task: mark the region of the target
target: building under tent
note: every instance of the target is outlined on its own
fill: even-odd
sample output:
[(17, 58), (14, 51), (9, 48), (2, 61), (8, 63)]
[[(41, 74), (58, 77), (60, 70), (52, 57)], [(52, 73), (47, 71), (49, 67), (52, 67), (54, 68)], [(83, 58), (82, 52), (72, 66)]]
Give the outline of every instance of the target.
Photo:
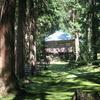
[(46, 48), (46, 52), (55, 54), (60, 53), (71, 53), (75, 51), (75, 42), (73, 37), (66, 33), (62, 31), (56, 31), (56, 32), (52, 34), (47, 37), (46, 37), (41, 41), (45, 41)]

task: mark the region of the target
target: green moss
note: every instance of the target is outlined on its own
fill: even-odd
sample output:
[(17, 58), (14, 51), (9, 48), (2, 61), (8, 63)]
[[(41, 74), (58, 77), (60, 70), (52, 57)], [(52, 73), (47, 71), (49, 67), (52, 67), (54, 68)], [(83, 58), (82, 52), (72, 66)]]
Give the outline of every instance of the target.
[[(22, 83), (21, 81), (21, 85), (25, 86), (24, 87), (23, 89), (27, 92), (23, 93), (23, 91), (21, 94), (14, 97), (15, 96), (10, 97), (6, 99), (7, 98), (1, 99), (4, 100), (70, 100), (72, 97), (77, 87), (78, 88), (82, 88), (84, 91), (89, 92), (94, 92), (94, 91), (98, 92), (100, 89), (100, 77), (99, 70), (94, 71), (96, 70), (93, 69), (97, 69), (100, 67), (96, 66), (91, 66), (92, 68), (89, 69), (90, 66), (83, 66), (75, 67), (71, 67), (67, 66), (67, 63), (53, 63), (55, 64), (50, 64), (50, 66), (48, 66), (49, 70), (43, 71), (42, 69), (40, 76), (31, 77), (27, 77), (28, 81), (29, 80), (31, 81), (28, 83), (23, 81)], [(13, 98), (15, 99), (10, 99)]]

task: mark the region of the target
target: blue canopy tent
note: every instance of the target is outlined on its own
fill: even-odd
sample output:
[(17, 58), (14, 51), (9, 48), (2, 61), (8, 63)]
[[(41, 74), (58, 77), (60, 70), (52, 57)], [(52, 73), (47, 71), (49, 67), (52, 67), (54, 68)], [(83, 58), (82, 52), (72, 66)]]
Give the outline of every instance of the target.
[(60, 41), (69, 40), (73, 40), (74, 38), (68, 34), (64, 33), (66, 32), (60, 31), (56, 31), (56, 32), (52, 34), (47, 37), (46, 37), (41, 41)]

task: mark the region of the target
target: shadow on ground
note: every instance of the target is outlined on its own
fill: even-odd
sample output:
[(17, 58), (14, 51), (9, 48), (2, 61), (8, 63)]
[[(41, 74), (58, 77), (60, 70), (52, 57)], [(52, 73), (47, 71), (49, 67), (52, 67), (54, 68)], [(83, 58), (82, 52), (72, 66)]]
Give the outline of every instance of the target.
[(23, 91), (21, 93), (17, 94), (15, 98), (12, 100), (36, 100), (37, 99), (42, 100), (46, 100), (46, 95), (50, 95), (49, 94), (45, 93), (42, 91), (42, 93), (35, 93), (37, 94), (33, 93), (30, 93)]
[(49, 66), (49, 70), (45, 71), (41, 71), (41, 75), (40, 76), (32, 77), (27, 77), (27, 80), (31, 81), (29, 83), (25, 82), (22, 83), (21, 86), (24, 91), (23, 91), (17, 95), (16, 96), (13, 100), (71, 100), (72, 97), (77, 87), (78, 88), (82, 88), (84, 91), (89, 92), (100, 92), (100, 76), (99, 72), (86, 72), (83, 70), (78, 70), (74, 68), (70, 68), (67, 66), (66, 68), (66, 64), (52, 64)]

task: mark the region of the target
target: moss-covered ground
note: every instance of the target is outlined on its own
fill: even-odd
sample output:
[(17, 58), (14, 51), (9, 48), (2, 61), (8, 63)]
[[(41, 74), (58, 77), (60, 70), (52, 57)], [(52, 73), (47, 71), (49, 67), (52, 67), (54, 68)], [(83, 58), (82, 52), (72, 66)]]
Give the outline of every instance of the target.
[(32, 77), (33, 76), (28, 76), (27, 79), (21, 82), (20, 83), (21, 88), (25, 91), (17, 95), (11, 95), (7, 97), (4, 97), (0, 100), (71, 100), (72, 96), (73, 96), (75, 91), (77, 88), (81, 88), (86, 92), (95, 92), (95, 91), (100, 93), (100, 67), (95, 65), (85, 66), (71, 66), (67, 63), (69, 62), (54, 62), (56, 63), (52, 63), (48, 66), (49, 70), (42, 70), (40, 71), (41, 75)]

